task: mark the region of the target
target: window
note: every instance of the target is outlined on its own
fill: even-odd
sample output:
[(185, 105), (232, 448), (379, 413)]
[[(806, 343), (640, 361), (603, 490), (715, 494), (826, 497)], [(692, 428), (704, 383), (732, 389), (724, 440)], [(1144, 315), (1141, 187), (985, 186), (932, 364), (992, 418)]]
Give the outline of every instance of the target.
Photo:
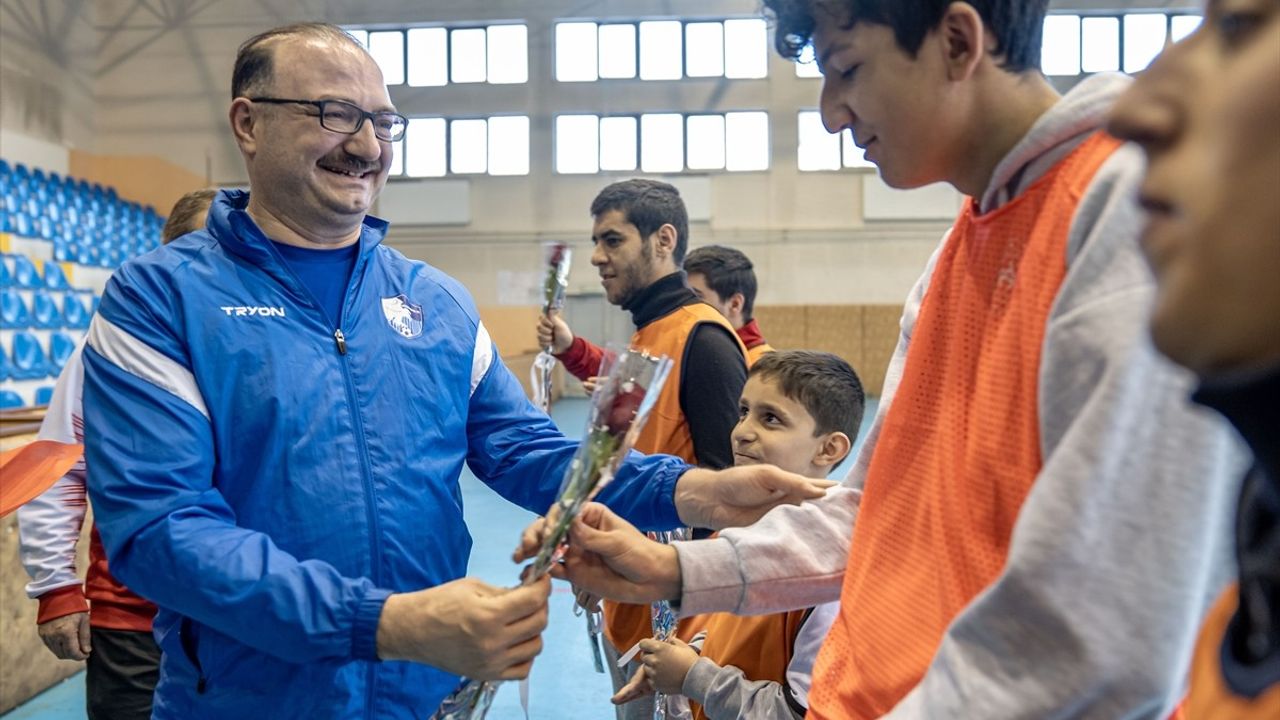
[[(403, 143), (403, 174), (410, 177), (440, 177), (450, 174), (527, 175), (529, 171), (529, 119), (525, 116), (495, 116), (489, 118), (449, 120), (437, 117), (411, 118)], [(393, 164), (392, 174), (401, 174)]]
[(1077, 15), (1050, 15), (1045, 18), (1043, 25), (1042, 70), (1046, 75), (1069, 76), (1079, 75), (1081, 70), (1081, 18)]
[(1087, 73), (1120, 71), (1120, 19), (1116, 17), (1087, 17), (1082, 19), (1081, 34), (1081, 70)]
[(837, 134), (828, 133), (821, 120), (820, 113), (816, 111), (801, 111), (798, 115), (799, 142), (797, 157), (799, 170), (805, 171), (838, 170), (842, 168), (870, 168), (875, 166), (865, 159), (863, 151), (854, 143), (851, 132), (847, 130)]
[(503, 84), (524, 83), (528, 82), (528, 49), (527, 26), (522, 23), (473, 28), (451, 28), (436, 27), (370, 31), (359, 29), (347, 29), (349, 34), (368, 49), (381, 69), (387, 85), (440, 86), (450, 83), (478, 83)]
[(1145, 69), (1164, 48), (1167, 41), (1177, 42), (1195, 30), (1201, 22), (1201, 16), (1192, 14), (1172, 15), (1145, 12), (1120, 15), (1097, 15), (1051, 14), (1045, 18), (1043, 29), (1042, 70), (1046, 75), (1073, 76), (1088, 73), (1116, 71), (1134, 73)]
[(561, 22), (555, 26), (556, 78), (562, 82), (588, 82), (604, 79), (678, 80), (683, 78), (722, 77), (733, 79), (766, 78), (768, 63), (768, 30), (764, 19), (683, 22), (671, 20), (600, 24), (588, 22)]
[(383, 75), (384, 81), (387, 85), (396, 85), (403, 84), (405, 80), (405, 61), (404, 34), (398, 30), (387, 32), (369, 32), (368, 37), (368, 49), (381, 70)]
[(1165, 14), (1129, 14), (1124, 16), (1124, 73), (1135, 73), (1145, 69), (1164, 47), (1167, 37), (1167, 26), (1168, 20)]
[(731, 172), (763, 170), (769, 167), (769, 128), (767, 112), (746, 111), (721, 114), (693, 114), (661, 113), (632, 116), (599, 117), (595, 115), (561, 115), (556, 118), (556, 172), (564, 174), (588, 174), (604, 171), (635, 171), (640, 156), (640, 168), (646, 172), (679, 172), (685, 170), (726, 170)]

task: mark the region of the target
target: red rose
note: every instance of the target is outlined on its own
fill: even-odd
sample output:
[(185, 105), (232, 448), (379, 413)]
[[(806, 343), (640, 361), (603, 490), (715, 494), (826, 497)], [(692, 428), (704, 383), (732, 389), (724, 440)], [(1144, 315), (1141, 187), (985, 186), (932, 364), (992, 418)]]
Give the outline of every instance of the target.
[(637, 412), (645, 397), (646, 393), (644, 389), (634, 382), (626, 382), (620, 388), (618, 394), (614, 397), (607, 414), (605, 424), (609, 433), (615, 436), (621, 436), (629, 430)]

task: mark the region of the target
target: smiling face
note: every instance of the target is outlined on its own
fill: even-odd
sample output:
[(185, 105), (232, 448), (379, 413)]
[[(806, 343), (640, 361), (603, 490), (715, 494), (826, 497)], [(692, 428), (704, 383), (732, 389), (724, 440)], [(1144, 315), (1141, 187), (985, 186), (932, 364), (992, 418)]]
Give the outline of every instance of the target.
[[(264, 104), (238, 98), (233, 101), (232, 122), (249, 170), (253, 200), (282, 222), (304, 236), (323, 237), (333, 235), (336, 229), (357, 229), (386, 182), (392, 158), (392, 145), (375, 138), (371, 121), (365, 121), (358, 132), (350, 136), (321, 128), (316, 107), (299, 104)], [(302, 36), (275, 41), (271, 79), (256, 95), (304, 100), (343, 100), (369, 111), (394, 110), (380, 72), (375, 62), (355, 44)]]
[(740, 419), (731, 434), (735, 465), (772, 464), (784, 470), (812, 477), (823, 477), (843, 456), (833, 461), (826, 453), (830, 433), (816, 435), (816, 421), (801, 403), (785, 395), (776, 381), (767, 377), (751, 376), (748, 380), (741, 394), (739, 406)]
[(1140, 243), (1157, 277), (1158, 289), (1151, 325), (1154, 342), (1170, 358), (1202, 374), (1259, 367), (1280, 362), (1280, 203), (1276, 199), (1280, 170), (1280, 0), (1225, 0), (1210, 2), (1202, 28), (1164, 53), (1136, 82), (1115, 107), (1110, 130), (1117, 135), (1140, 143), (1149, 160), (1140, 198), (1149, 218)]
[(845, 28), (846, 22), (826, 11), (815, 14), (814, 50), (823, 73), (820, 108), (824, 124), (831, 133), (850, 130), (857, 145), (865, 149), (867, 158), (876, 165), (884, 182), (895, 188), (910, 188), (948, 179), (952, 149), (963, 145), (956, 116), (960, 106), (948, 81), (938, 31), (930, 32), (915, 58), (900, 48), (890, 27), (863, 22)]
[(664, 275), (658, 257), (659, 232), (648, 238), (642, 238), (636, 226), (627, 221), (625, 214), (622, 210), (609, 210), (595, 218), (592, 233), (593, 250), (591, 262), (598, 270), (608, 302), (624, 309), (630, 309), (638, 294)]

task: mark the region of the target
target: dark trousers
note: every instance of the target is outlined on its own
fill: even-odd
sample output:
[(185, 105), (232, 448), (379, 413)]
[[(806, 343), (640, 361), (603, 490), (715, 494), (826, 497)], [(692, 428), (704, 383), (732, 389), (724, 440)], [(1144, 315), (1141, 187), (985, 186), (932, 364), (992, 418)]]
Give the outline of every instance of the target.
[(87, 715), (90, 720), (147, 720), (151, 717), (153, 692), (159, 676), (160, 651), (151, 632), (103, 629), (91, 628), (92, 651), (87, 661), (86, 675)]

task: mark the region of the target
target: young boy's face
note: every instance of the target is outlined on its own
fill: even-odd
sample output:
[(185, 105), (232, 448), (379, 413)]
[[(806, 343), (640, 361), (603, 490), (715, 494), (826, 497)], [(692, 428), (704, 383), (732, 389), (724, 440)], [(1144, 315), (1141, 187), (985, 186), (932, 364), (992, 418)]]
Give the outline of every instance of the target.
[(825, 127), (833, 133), (849, 128), (855, 142), (866, 150), (866, 157), (877, 166), (884, 182), (895, 188), (911, 188), (949, 179), (950, 158), (956, 155), (953, 149), (964, 147), (955, 122), (957, 110), (965, 105), (947, 78), (938, 32), (931, 32), (914, 58), (898, 45), (891, 27), (860, 22), (845, 30), (846, 21), (822, 10), (815, 15), (814, 49), (823, 74), (820, 108)]
[(829, 459), (824, 456), (824, 445), (829, 433), (815, 438), (816, 422), (802, 404), (786, 396), (773, 379), (753, 376), (748, 379), (740, 398), (740, 419), (732, 434), (732, 441), (735, 465), (772, 464), (784, 470), (812, 477), (823, 477), (841, 458)]
[(1141, 242), (1159, 283), (1151, 330), (1157, 346), (1172, 359), (1203, 374), (1280, 363), (1280, 0), (1222, 0), (1210, 2), (1203, 26), (1189, 38), (1167, 50), (1118, 102), (1110, 125), (1113, 133), (1141, 144), (1149, 161), (1140, 199), (1149, 216)]

